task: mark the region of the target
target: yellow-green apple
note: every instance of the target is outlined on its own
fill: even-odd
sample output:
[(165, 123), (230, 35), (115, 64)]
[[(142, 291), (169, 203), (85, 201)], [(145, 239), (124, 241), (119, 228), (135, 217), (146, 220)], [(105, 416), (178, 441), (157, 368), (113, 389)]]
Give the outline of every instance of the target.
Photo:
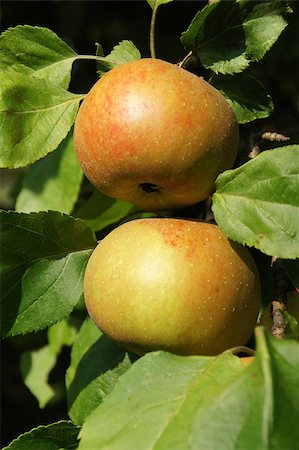
[(106, 73), (92, 88), (86, 96), (80, 108), (75, 122), (74, 139), (77, 155), (85, 174), (97, 189), (112, 197), (128, 201), (146, 210), (170, 209), (190, 205), (207, 198), (214, 188), (214, 182), (219, 173), (232, 167), (237, 153), (239, 135), (236, 120), (233, 112), (223, 95), (203, 79), (173, 64), (156, 59), (147, 58), (123, 64)]
[(213, 355), (232, 347), (246, 344), (255, 326), (260, 303), (260, 285), (258, 272), (252, 257), (246, 248), (229, 240), (218, 226), (204, 222), (179, 219), (153, 218), (134, 220), (121, 225), (110, 233), (98, 244), (87, 265), (84, 282), (85, 303), (90, 316), (100, 329), (117, 342), (139, 354), (156, 349), (160, 349), (183, 355), (197, 354)]
[(245, 357), (241, 357), (240, 360), (243, 366), (246, 367), (248, 366), (254, 361), (255, 357), (253, 356), (247, 356)]

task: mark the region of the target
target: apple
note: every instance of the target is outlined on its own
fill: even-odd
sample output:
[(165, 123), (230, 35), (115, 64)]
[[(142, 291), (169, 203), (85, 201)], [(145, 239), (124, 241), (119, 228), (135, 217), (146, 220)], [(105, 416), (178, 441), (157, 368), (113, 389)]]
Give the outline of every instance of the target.
[(223, 95), (203, 79), (173, 64), (157, 59), (145, 58), (120, 65), (107, 73), (93, 86), (82, 103), (75, 121), (74, 136), (75, 149), (84, 173), (96, 188), (109, 196), (127, 201), (146, 210), (161, 210), (187, 206), (203, 200), (214, 190), (214, 182), (219, 173), (232, 167), (236, 157), (239, 139), (238, 126), (233, 112)]
[(246, 344), (254, 329), (260, 305), (260, 282), (256, 266), (250, 254), (246, 248), (229, 240), (218, 226), (204, 222), (179, 219), (152, 218), (132, 220), (121, 225), (110, 233), (98, 244), (87, 265), (84, 282), (84, 293), (86, 306), (90, 316), (102, 332), (125, 347), (140, 355), (150, 351), (160, 349), (182, 355), (215, 355), (229, 348)]
[(245, 357), (241, 357), (240, 360), (242, 364), (244, 367), (248, 367), (255, 359), (255, 357), (253, 356), (247, 356)]

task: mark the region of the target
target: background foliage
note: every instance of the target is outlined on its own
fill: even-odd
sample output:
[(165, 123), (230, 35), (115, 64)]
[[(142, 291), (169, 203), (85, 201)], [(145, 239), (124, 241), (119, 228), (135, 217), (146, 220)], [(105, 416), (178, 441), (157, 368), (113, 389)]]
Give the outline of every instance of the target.
[[(119, 376), (129, 368), (134, 358), (115, 345), (105, 342), (105, 338), (87, 321), (76, 339), (76, 330), (85, 314), (80, 300), (70, 321), (65, 320), (45, 331), (8, 338), (4, 342), (2, 351), (3, 365), (2, 388), (3, 422), (3, 443), (36, 426), (68, 418), (65, 393), (61, 380), (67, 367), (68, 404), (71, 418), (77, 425), (81, 424), (100, 399), (110, 392)], [(290, 23), (278, 41), (258, 64), (250, 64), (248, 75), (234, 74), (233, 83), (221, 75), (224, 67), (217, 65), (217, 53), (212, 61), (204, 58), (210, 45), (209, 36), (202, 36), (201, 57), (205, 70), (211, 66), (218, 73), (210, 81), (237, 104), (239, 122), (244, 124), (254, 117), (259, 119), (241, 127), (241, 148), (247, 150), (256, 131), (261, 129), (277, 131), (293, 137), (287, 145), (298, 143), (299, 91), (297, 76), (299, 69), (299, 39), (298, 34), (299, 16), (296, 2), (290, 2), (295, 12), (287, 18)], [(116, 44), (124, 40), (132, 40), (143, 56), (148, 56), (150, 10), (146, 2), (55, 2), (15, 2), (3, 1), (2, 6), (2, 30), (21, 24), (35, 25), (50, 28), (78, 54), (95, 54), (95, 41), (100, 43), (106, 55)], [(72, 147), (67, 136), (57, 150), (32, 165), (30, 169), (2, 170), (0, 197), (1, 209), (13, 209), (17, 198), (16, 211), (39, 210), (51, 201), (51, 209), (66, 213), (71, 213), (78, 193), (76, 189), (83, 177), (76, 161), (71, 159)], [(73, 248), (67, 241), (58, 243), (69, 252), (63, 259), (38, 261), (40, 257), (48, 256), (60, 250), (43, 238), (50, 216), (45, 222), (42, 215), (35, 215), (28, 226), (28, 241), (11, 240), (17, 252), (9, 257), (14, 258), (15, 268), (6, 274), (6, 281), (10, 286), (12, 281), (23, 275), (27, 267), (23, 261), (24, 254), (30, 263), (31, 281), (36, 276), (35, 295), (25, 295), (20, 306), (18, 294), (14, 290), (6, 301), (13, 301), (14, 308), (25, 308), (22, 320), (11, 327), (9, 319), (5, 318), (4, 335), (10, 336), (35, 330), (34, 315), (26, 316), (27, 307), (35, 302), (45, 288), (42, 283), (50, 283), (59, 278), (60, 293), (69, 276), (59, 277), (62, 267), (70, 269), (69, 274), (80, 274), (95, 243), (95, 236), (88, 231), (83, 242), (78, 241), (78, 248)], [(133, 218), (137, 210), (125, 202), (115, 203), (94, 192), (85, 180), (75, 208), (76, 221), (56, 212), (55, 218), (67, 231), (66, 235), (73, 243), (74, 233), (86, 226), (81, 218), (96, 232), (107, 232), (111, 226), (130, 213)], [(206, 2), (180, 1), (169, 7), (160, 7), (157, 26), (157, 56), (176, 63), (186, 55), (179, 41), (180, 34), (188, 28), (200, 5), (204, 6)], [(147, 401), (141, 374), (150, 373), (154, 383), (161, 383), (161, 375), (147, 370), (153, 359), (159, 360), (159, 366), (168, 374), (171, 367), (179, 367), (178, 358), (155, 354), (147, 357), (129, 373), (140, 392), (140, 402)], [(93, 62), (79, 62), (74, 64), (70, 90), (79, 96), (71, 96), (78, 105), (80, 94), (89, 90), (97, 76)], [(245, 176), (240, 184), (237, 175), (233, 184), (228, 173), (219, 178), (219, 190), (214, 203), (215, 216), (223, 214), (223, 202), (229, 202), (230, 194), (240, 193), (240, 189), (248, 193)], [(109, 422), (109, 411), (115, 412), (114, 402), (123, 407), (120, 412), (120, 421), (127, 417), (126, 402), (126, 376), (118, 392), (99, 408), (87, 423), (83, 435), (87, 436), (94, 417), (103, 417)], [(251, 105), (237, 98), (238, 87), (245, 85), (258, 103), (272, 105), (265, 92), (270, 93), (275, 107), (274, 114), (267, 118), (264, 109), (253, 110)], [(241, 58), (230, 63), (228, 70), (234, 73), (259, 57), (247, 43), (249, 28), (247, 38), (243, 39), (244, 51)], [(49, 436), (57, 437), (62, 429), (67, 431), (69, 437), (68, 444), (76, 445), (77, 429), (66, 421), (48, 428)], [(80, 285), (75, 284), (76, 289), (72, 298), (73, 304), (62, 300), (56, 314), (66, 316), (81, 297)], [(263, 383), (267, 376), (265, 353), (261, 355), (252, 370), (259, 375), (260, 389), (266, 388)], [(191, 399), (185, 406), (189, 415), (196, 414), (209, 425), (209, 413), (213, 416), (214, 410), (196, 411)], [(104, 346), (108, 351), (100, 367), (91, 367), (91, 363)], [(28, 85), (24, 80), (24, 88), (32, 95), (41, 89), (40, 80)], [(66, 87), (70, 77), (55, 78), (56, 74), (49, 71), (49, 83), (57, 82)], [(179, 417), (170, 426), (170, 431), (163, 434), (163, 442), (169, 445)], [(184, 36), (186, 47), (192, 45), (192, 30), (196, 25), (196, 19)], [(269, 346), (268, 352), (278, 354), (280, 349), (273, 349), (265, 337), (259, 337), (260, 347)], [(32, 228), (40, 228), (41, 235), (36, 245), (32, 245)], [(8, 234), (14, 220), (8, 214), (2, 223)], [(288, 362), (275, 368), (279, 375), (273, 382), (283, 378)], [(100, 217), (94, 215), (94, 205), (100, 200), (104, 206)], [(258, 386), (246, 389), (248, 411), (253, 407), (248, 401)], [(203, 364), (202, 360), (190, 359), (190, 377), (193, 373), (193, 368)], [(279, 254), (276, 249), (263, 243), (262, 250), (268, 254)], [(70, 184), (57, 185), (56, 181), (64, 178), (74, 180)], [(84, 377), (84, 366), (89, 368), (93, 383)], [(50, 166), (52, 175), (44, 182), (42, 175)], [(90, 396), (100, 392), (93, 406), (88, 403)], [(55, 317), (48, 318), (45, 310), (45, 326), (55, 322)], [(264, 201), (273, 196), (271, 187), (265, 191)], [(286, 241), (285, 246), (292, 258), (294, 247)], [(240, 370), (235, 359), (231, 357), (232, 370)], [(265, 172), (268, 162), (260, 160), (261, 172)], [(73, 51), (61, 47), (61, 54), (73, 55)], [(52, 96), (50, 83), (48, 89), (49, 102), (58, 100)], [(131, 448), (125, 435), (122, 449)], [(51, 141), (45, 152), (55, 149), (55, 142)], [(42, 264), (46, 279), (38, 279)], [(138, 410), (140, 421), (146, 423), (143, 412)], [(253, 81), (253, 76), (263, 83), (264, 89)], [(37, 436), (42, 436), (46, 429), (36, 429)], [(287, 374), (295, 385), (297, 375)], [(263, 148), (277, 147), (277, 144), (266, 143)], [(243, 243), (249, 238), (241, 235), (237, 238)], [(274, 435), (275, 445), (279, 445), (279, 435)], [(8, 84), (12, 82), (12, 75), (3, 80)], [(70, 123), (76, 109), (69, 111)], [(99, 73), (105, 69), (105, 64), (97, 67)], [(19, 360), (26, 387), (19, 372)], [(27, 388), (34, 390), (37, 398), (33, 397)], [(171, 405), (174, 399), (168, 397), (165, 401)], [(243, 229), (239, 226), (232, 232), (239, 233)], [(182, 398), (188, 397), (183, 385)], [(31, 414), (24, 414), (24, 403)], [(84, 349), (91, 347), (89, 351), (83, 359)], [(44, 367), (44, 376), (40, 376), (40, 366)], [(104, 376), (113, 367), (113, 375)], [(23, 226), (27, 219), (19, 216)], [(175, 435), (177, 442), (185, 437)], [(82, 447), (88, 449), (88, 438)], [(189, 381), (183, 372), (184, 383)], [(71, 356), (69, 346), (74, 344)], [(33, 254), (37, 247), (40, 255)], [(235, 214), (240, 219), (240, 209)], [(167, 408), (165, 414), (173, 413)], [(57, 192), (53, 196), (53, 185)], [(199, 389), (198, 396), (204, 395)], [(141, 435), (144, 440), (146, 430)], [(250, 194), (246, 200), (250, 203)]]

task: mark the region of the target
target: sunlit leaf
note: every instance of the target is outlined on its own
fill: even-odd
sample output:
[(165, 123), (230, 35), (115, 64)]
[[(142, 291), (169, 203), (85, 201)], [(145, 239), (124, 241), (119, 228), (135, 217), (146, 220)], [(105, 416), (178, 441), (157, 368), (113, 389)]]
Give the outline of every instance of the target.
[(0, 35), (0, 70), (18, 71), (31, 77), (43, 78), (56, 85), (64, 88), (68, 87), (70, 79), (72, 65), (77, 55), (71, 48), (52, 31), (46, 28), (19, 25), (14, 28), (10, 28)]
[(132, 61), (136, 60), (141, 58), (141, 55), (139, 51), (132, 41), (126, 40), (120, 41), (120, 43), (113, 47), (113, 49), (110, 54), (105, 57), (103, 53), (102, 47), (97, 43), (97, 55), (102, 57), (102, 61), (97, 61), (97, 67), (99, 76), (103, 76), (106, 72), (119, 65)]
[(56, 85), (44, 79), (32, 78), (20, 73), (12, 71), (2, 71), (0, 75), (1, 79), (0, 90), (0, 163), (1, 167), (15, 168), (28, 165), (45, 156), (51, 151), (55, 150), (68, 133), (75, 120), (80, 101), (84, 96), (71, 93)]
[(160, 6), (161, 5), (169, 3), (175, 0), (147, 0), (148, 4), (150, 5), (152, 9), (154, 9)]
[(32, 351), (29, 351), (22, 353), (20, 361), (21, 372), (23, 377), (24, 382), (27, 387), (36, 398), (38, 401), (40, 408), (44, 408), (48, 401), (53, 397), (55, 393), (52, 387), (48, 383), (48, 377), (50, 372), (56, 364), (56, 355), (50, 350), (48, 346), (45, 346), (40, 349)]
[(266, 151), (237, 169), (224, 172), (216, 179), (216, 191), (212, 198), (212, 207), (217, 224), (222, 228), (226, 235), (233, 240), (256, 248), (269, 255), (292, 259), (299, 256), (299, 192), (298, 188), (299, 178), (299, 146), (293, 145)]
[(253, 362), (245, 368), (238, 358), (229, 353), (213, 357), (182, 357), (160, 352), (148, 354), (135, 363), (120, 379), (111, 394), (107, 395), (102, 404), (92, 412), (83, 425), (80, 435), (80, 450), (107, 448), (111, 450), (130, 450), (134, 448), (141, 450), (152, 448), (156, 450), (181, 450), (186, 448), (186, 442), (190, 449), (236, 450), (253, 449), (295, 449), (299, 439), (299, 430), (297, 426), (297, 419), (299, 412), (299, 393), (298, 389), (299, 377), (299, 343), (291, 340), (280, 341), (267, 334), (261, 326), (256, 332), (257, 344), (257, 353)]

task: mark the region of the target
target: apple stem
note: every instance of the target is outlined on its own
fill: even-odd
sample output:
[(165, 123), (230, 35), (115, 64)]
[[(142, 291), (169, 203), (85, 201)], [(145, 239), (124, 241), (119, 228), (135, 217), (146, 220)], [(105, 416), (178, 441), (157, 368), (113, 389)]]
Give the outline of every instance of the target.
[(247, 355), (254, 356), (255, 354), (255, 350), (251, 348), (244, 346), (237, 346), (232, 348), (231, 348), (224, 351), (223, 353), (231, 353), (235, 355), (235, 354), (244, 353), (249, 354)]
[(179, 67), (183, 67), (193, 54), (193, 53), (191, 50), (183, 59), (183, 60), (178, 63), (178, 65)]
[(152, 11), (152, 14), (150, 28), (150, 53), (152, 58), (156, 58), (155, 43), (155, 30), (157, 11), (157, 6), (155, 6)]

